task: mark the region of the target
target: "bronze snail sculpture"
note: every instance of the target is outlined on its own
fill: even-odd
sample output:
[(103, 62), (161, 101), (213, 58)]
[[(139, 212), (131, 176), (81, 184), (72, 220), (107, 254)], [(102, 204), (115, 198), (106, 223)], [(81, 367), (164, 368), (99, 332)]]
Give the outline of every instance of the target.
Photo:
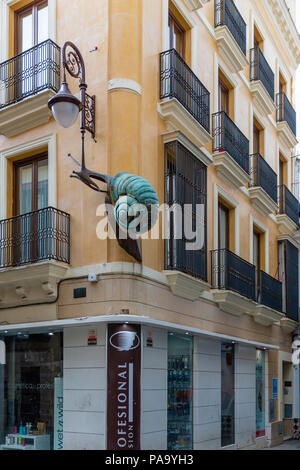
[[(158, 217), (159, 201), (156, 193), (153, 187), (145, 178), (125, 172), (120, 172), (114, 177), (89, 170), (84, 165), (80, 164), (69, 154), (78, 167), (80, 171), (73, 171), (71, 177), (77, 178), (93, 190), (106, 193), (105, 203), (109, 221), (111, 222), (112, 227), (116, 227), (116, 234), (119, 245), (129, 254), (135, 258), (138, 262), (142, 261), (140, 245), (136, 232), (138, 231), (140, 235), (150, 230), (155, 224)], [(107, 187), (107, 191), (103, 191), (94, 180), (96, 180), (106, 183)], [(136, 227), (135, 219), (138, 218), (141, 222), (139, 227)]]

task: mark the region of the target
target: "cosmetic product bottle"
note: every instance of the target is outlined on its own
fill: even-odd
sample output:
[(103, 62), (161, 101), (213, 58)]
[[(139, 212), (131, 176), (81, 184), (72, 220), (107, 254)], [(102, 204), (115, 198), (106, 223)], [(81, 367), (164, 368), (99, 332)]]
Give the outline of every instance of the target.
[(13, 434), (17, 434), (17, 426), (14, 426), (13, 429)]

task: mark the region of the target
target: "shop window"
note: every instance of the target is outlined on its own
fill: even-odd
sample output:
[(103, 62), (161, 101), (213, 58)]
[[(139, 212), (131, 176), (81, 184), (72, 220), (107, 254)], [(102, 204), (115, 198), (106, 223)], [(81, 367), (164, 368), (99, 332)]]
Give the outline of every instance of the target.
[(4, 399), (0, 404), (0, 414), (3, 418), (0, 424), (0, 441), (3, 449), (52, 450), (62, 449), (63, 442), (62, 438), (63, 430), (63, 370), (62, 366), (63, 354), (62, 333), (48, 333), (32, 335), (23, 333), (16, 336), (5, 337), (6, 349), (6, 363), (4, 377), (4, 383), (0, 384), (4, 389)]
[(193, 340), (192, 336), (173, 333), (169, 333), (168, 338), (168, 450), (193, 450), (193, 401), (192, 392), (193, 388), (192, 383), (193, 361), (192, 362), (193, 352)]
[(234, 423), (235, 419), (235, 388), (234, 383), (235, 379), (234, 370), (234, 344), (230, 343), (222, 343), (221, 354), (221, 446), (224, 447), (231, 445), (235, 443), (235, 427)]
[(265, 435), (265, 351), (257, 349), (256, 352), (256, 438), (261, 437)]

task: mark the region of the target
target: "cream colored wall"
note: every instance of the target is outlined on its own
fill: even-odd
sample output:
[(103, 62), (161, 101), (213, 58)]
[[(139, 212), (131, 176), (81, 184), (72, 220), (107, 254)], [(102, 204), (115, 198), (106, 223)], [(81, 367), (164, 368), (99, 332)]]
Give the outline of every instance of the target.
[[(164, 150), (161, 135), (167, 131), (165, 124), (157, 114), (157, 105), (159, 98), (159, 54), (162, 50), (163, 38), (163, 0), (88, 0), (57, 0), (57, 42), (61, 47), (65, 40), (72, 40), (79, 48), (85, 60), (88, 86), (88, 93), (96, 95), (96, 144), (86, 135), (86, 164), (92, 170), (114, 175), (119, 171), (129, 171), (147, 178), (158, 192), (160, 202), (164, 202)], [(104, 196), (92, 191), (81, 183), (68, 177), (76, 167), (66, 155), (70, 152), (75, 158), (80, 159), (80, 135), (78, 121), (71, 129), (63, 130), (52, 119), (49, 123), (10, 139), (0, 136), (0, 151), (49, 134), (57, 134), (57, 207), (71, 214), (71, 263), (72, 267), (116, 261), (133, 261), (118, 245), (116, 241), (100, 241), (96, 235), (97, 218), (96, 213), (97, 205), (104, 202)], [(275, 275), (277, 264), (277, 226), (271, 217), (262, 217), (251, 205), (248, 198), (242, 191), (233, 189), (220, 179), (212, 165), (208, 168), (208, 252), (214, 248), (214, 185), (219, 185), (238, 202), (240, 234), (238, 242), (240, 256), (248, 261), (250, 256), (250, 214), (269, 229), (270, 257), (270, 275)], [(215, 94), (216, 58), (222, 62), (213, 35), (214, 2), (210, 1), (198, 12), (188, 11), (188, 16), (194, 25), (193, 48), (196, 52), (193, 61), (193, 67), (199, 78), (211, 93), (211, 112), (215, 109)], [(254, 15), (265, 35), (265, 55), (272, 69), (278, 73), (278, 63), (289, 79), (295, 74), (284, 46), (277, 38), (277, 33), (263, 7), (261, 0), (237, 0), (236, 4), (249, 26)], [(232, 74), (232, 80), (236, 83), (235, 122), (250, 140), (253, 101), (249, 89), (249, 67), (239, 74)], [(274, 170), (278, 171), (278, 140), (275, 125), (276, 117), (263, 118), (256, 114), (265, 127), (265, 158)], [(163, 268), (163, 240), (142, 240), (143, 264), (160, 272)], [(141, 86), (141, 94), (123, 90), (108, 91), (108, 81), (119, 78), (133, 80)], [(220, 323), (215, 308), (209, 306), (213, 313), (209, 320), (201, 320), (204, 327), (215, 329), (213, 322), (232, 334), (235, 328), (234, 319), (226, 315), (226, 321)], [(77, 311), (62, 308), (60, 316), (77, 315)], [(165, 311), (165, 319), (179, 319), (178, 314)], [(241, 323), (249, 335), (253, 325), (246, 321)], [(70, 79), (70, 87), (73, 92), (78, 92), (76, 82)], [(252, 336), (263, 328), (257, 326), (252, 331)], [(248, 30), (248, 51), (252, 33)], [(184, 315), (190, 307), (182, 304)], [(176, 0), (177, 4), (187, 8), (181, 0)], [(200, 15), (206, 19), (207, 27), (201, 19)], [(96, 45), (99, 51), (90, 52)], [(193, 307), (197, 318), (197, 307)], [(211, 152), (211, 144), (206, 148)]]

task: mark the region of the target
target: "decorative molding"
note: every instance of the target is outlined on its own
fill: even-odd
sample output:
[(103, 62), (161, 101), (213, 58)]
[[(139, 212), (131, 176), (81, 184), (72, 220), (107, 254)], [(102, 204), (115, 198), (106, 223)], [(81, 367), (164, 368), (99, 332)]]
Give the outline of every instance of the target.
[(214, 300), (218, 305), (219, 308), (226, 313), (237, 316), (240, 316), (246, 313), (251, 313), (256, 304), (255, 302), (235, 292), (228, 290), (211, 290)]
[(195, 145), (200, 148), (204, 146), (213, 139), (211, 136), (191, 114), (182, 106), (176, 98), (170, 98), (158, 103), (158, 113), (162, 119), (166, 122), (167, 128), (169, 132), (175, 131), (179, 131), (183, 134)]
[(280, 121), (282, 122), (277, 122), (277, 130), (280, 142), (280, 143), (288, 149), (291, 149), (295, 147), (298, 143), (298, 142), (295, 136), (291, 130), (287, 122), (285, 121)]
[(274, 213), (278, 210), (278, 206), (276, 202), (260, 187), (250, 187), (248, 190), (250, 200), (254, 208), (264, 216), (268, 216), (270, 213)]
[(55, 95), (55, 92), (51, 90), (46, 90), (23, 100), (17, 103), (8, 106), (0, 110), (0, 134), (9, 137), (15, 136), (35, 127), (36, 127), (48, 122), (51, 118), (52, 114), (48, 107), (48, 100)]
[(226, 152), (215, 152), (213, 155), (213, 163), (218, 175), (230, 186), (233, 186), (238, 189), (239, 187), (243, 186), (250, 181), (250, 177), (231, 156)]
[(218, 26), (215, 30), (215, 35), (220, 54), (223, 58), (225, 62), (229, 65), (232, 71), (237, 73), (247, 66), (249, 63), (246, 57), (243, 53), (230, 32), (227, 26)]
[(200, 148), (195, 145), (184, 135), (179, 131), (173, 131), (175, 132), (170, 132), (162, 135), (163, 140), (164, 144), (169, 142), (178, 141), (186, 148), (197, 158), (208, 167), (213, 161), (212, 157), (208, 151), (204, 147)]
[(274, 23), (279, 31), (287, 50), (293, 58), (295, 68), (300, 62), (300, 41), (299, 34), (297, 30), (296, 26), (290, 14), (286, 4), (285, 0), (262, 0), (267, 12), (269, 12)]
[(185, 0), (185, 2), (189, 8), (193, 11), (198, 10), (198, 9), (203, 7), (204, 5), (210, 1), (211, 0)]
[(125, 78), (117, 78), (109, 80), (108, 85), (108, 91), (112, 91), (119, 90), (132, 92), (140, 96), (142, 92), (142, 88), (140, 84), (133, 80)]
[(193, 301), (197, 300), (201, 296), (202, 292), (206, 290), (210, 287), (208, 283), (199, 279), (193, 277), (179, 271), (163, 271), (164, 275), (166, 276), (171, 290), (174, 295), (180, 297)]
[(258, 109), (264, 116), (268, 116), (269, 114), (273, 114), (276, 108), (274, 103), (269, 94), (260, 80), (250, 82), (250, 90), (253, 97), (253, 100)]
[(0, 220), (6, 219), (7, 215), (7, 160), (14, 158), (20, 155), (46, 147), (48, 148), (48, 206), (57, 207), (57, 175), (56, 146), (56, 134), (51, 134), (39, 138), (32, 141), (26, 142), (16, 146), (7, 148), (0, 151)]
[(298, 230), (294, 235), (294, 236), (287, 234), (278, 235), (277, 237), (277, 241), (283, 241), (287, 240), (288, 241), (293, 245), (299, 250), (300, 250), (300, 240), (298, 241), (296, 237), (296, 234), (300, 231)]
[(268, 307), (263, 305), (259, 305), (255, 306), (251, 314), (253, 315), (254, 319), (255, 322), (261, 325), (266, 326), (270, 326), (279, 322), (284, 316), (284, 314)]

